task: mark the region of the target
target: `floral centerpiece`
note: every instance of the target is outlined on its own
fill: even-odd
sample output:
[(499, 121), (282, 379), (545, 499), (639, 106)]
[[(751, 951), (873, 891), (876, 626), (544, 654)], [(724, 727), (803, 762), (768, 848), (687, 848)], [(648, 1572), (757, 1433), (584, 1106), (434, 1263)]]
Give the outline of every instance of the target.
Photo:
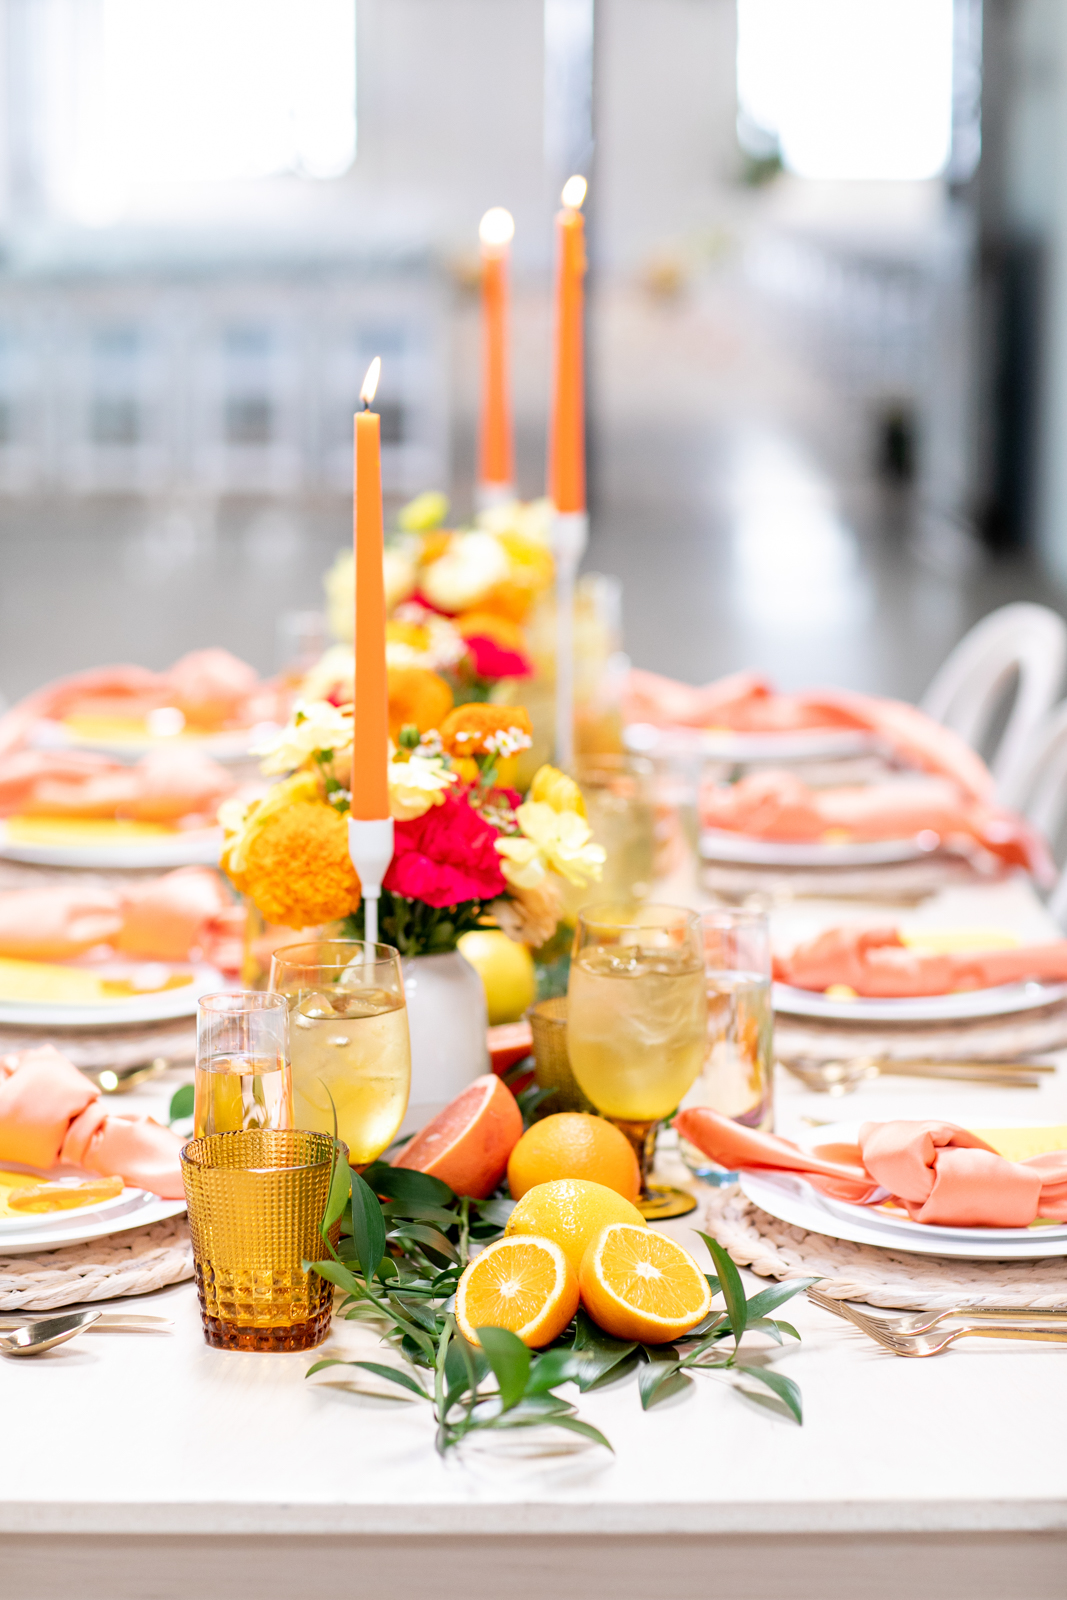
[[(580, 790), (573, 781), (549, 765), (538, 769), (525, 799), (509, 785), (516, 759), (530, 744), (530, 721), (524, 709), (472, 702), (442, 710), (442, 679), (422, 669), (410, 667), (401, 692), (391, 690), (390, 716), (395, 728), (388, 767), (390, 804), (395, 824), (395, 854), (384, 879), (379, 918), (381, 937), (407, 957), (451, 952), (464, 931), (495, 923), (514, 939), (536, 950), (553, 938), (562, 916), (564, 885), (586, 886), (600, 877), (606, 853), (593, 841)], [(359, 880), (349, 856), (346, 823), (351, 798), (352, 708), (321, 701), (298, 703), (287, 727), (259, 747), (264, 774), (279, 778), (262, 800), (226, 802), (219, 815), (225, 831), (222, 865), (233, 884), (253, 902), (267, 922), (298, 929), (342, 921), (353, 937), (364, 934)]]

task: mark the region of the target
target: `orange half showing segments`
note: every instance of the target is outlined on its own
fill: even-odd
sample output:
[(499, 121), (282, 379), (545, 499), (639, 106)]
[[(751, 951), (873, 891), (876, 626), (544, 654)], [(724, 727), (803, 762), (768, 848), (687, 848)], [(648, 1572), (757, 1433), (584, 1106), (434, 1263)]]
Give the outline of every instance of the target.
[(581, 1298), (590, 1316), (604, 1331), (617, 1338), (654, 1344), (668, 1342), (688, 1332), (709, 1314), (712, 1296), (707, 1279), (696, 1260), (674, 1239), (647, 1227), (618, 1221), (603, 1228), (588, 1247), (582, 1261), (579, 1276)]
[(578, 1308), (579, 1294), (576, 1273), (558, 1243), (540, 1237), (522, 1236), (501, 1239), (491, 1244), (466, 1267), (457, 1287), (455, 1314), (459, 1329), (469, 1342), (478, 1346), (477, 1328), (491, 1326), (505, 1328), (515, 1333), (526, 1345), (536, 1348), (549, 1344), (565, 1329)]

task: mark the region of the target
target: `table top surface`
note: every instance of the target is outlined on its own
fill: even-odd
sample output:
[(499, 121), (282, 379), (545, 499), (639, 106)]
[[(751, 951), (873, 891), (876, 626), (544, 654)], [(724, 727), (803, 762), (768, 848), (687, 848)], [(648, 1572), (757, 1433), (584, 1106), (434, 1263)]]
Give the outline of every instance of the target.
[[(435, 1455), (429, 1406), (365, 1392), (378, 1386), (372, 1376), (337, 1367), (307, 1380), (307, 1368), (321, 1356), (385, 1358), (372, 1331), (336, 1320), (327, 1343), (314, 1353), (274, 1355), (215, 1351), (203, 1344), (194, 1287), (188, 1283), (121, 1305), (175, 1318), (173, 1335), (90, 1333), (34, 1361), (0, 1360), (4, 1446), (0, 1453), (0, 1532), (182, 1533), (465, 1532), (701, 1533), (1011, 1530), (1067, 1528), (1067, 1392), (1061, 1347), (971, 1340), (928, 1362), (899, 1360), (799, 1295), (783, 1312), (804, 1336), (777, 1352), (756, 1334), (748, 1341), (802, 1386), (804, 1427), (739, 1393), (735, 1381), (721, 1373), (699, 1375), (688, 1393), (641, 1412), (635, 1378), (578, 1398), (580, 1415), (605, 1431), (614, 1455), (575, 1437), (539, 1431), (469, 1440), (446, 1461)], [(795, 1134), (805, 1117), (933, 1115), (990, 1126), (998, 1120), (1067, 1120), (1067, 1057), (1038, 1090), (1007, 1091), (894, 1079), (831, 1102), (779, 1072), (777, 1127)], [(908, 917), (929, 926), (1002, 926), (1032, 939), (1055, 932), (1029, 888), (1019, 880), (952, 890)], [(878, 909), (806, 904), (777, 917), (780, 932), (878, 916)], [(700, 1210), (665, 1227), (700, 1255)], [(159, 1090), (138, 1100), (131, 1095), (121, 1109), (159, 1109)]]

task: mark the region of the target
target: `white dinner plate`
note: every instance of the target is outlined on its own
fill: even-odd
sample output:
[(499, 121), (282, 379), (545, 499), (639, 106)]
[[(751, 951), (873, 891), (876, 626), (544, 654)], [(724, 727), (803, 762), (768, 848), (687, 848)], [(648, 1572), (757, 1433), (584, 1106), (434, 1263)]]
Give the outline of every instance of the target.
[(131, 732), (129, 736), (118, 734), (107, 737), (91, 737), (61, 722), (46, 719), (37, 723), (31, 735), (31, 743), (38, 749), (90, 751), (124, 761), (133, 762), (151, 752), (179, 742), (182, 747), (192, 748), (223, 764), (240, 763), (249, 760), (251, 747), (266, 735), (279, 731), (276, 723), (265, 723), (249, 728), (226, 730), (212, 734), (194, 735), (182, 734), (178, 739)]
[(633, 753), (683, 756), (689, 754), (712, 760), (741, 764), (751, 763), (768, 764), (841, 759), (875, 753), (880, 747), (877, 738), (867, 730), (842, 728), (816, 728), (777, 733), (773, 732), (748, 733), (725, 729), (694, 729), (677, 726), (661, 727), (644, 723), (634, 723), (624, 729), (624, 743)]
[[(20, 1215), (0, 1217), (0, 1253), (8, 1237), (19, 1236), (29, 1230), (47, 1229), (50, 1235), (55, 1228), (67, 1226), (73, 1222), (94, 1221), (100, 1218), (125, 1215), (134, 1205), (140, 1206), (144, 1198), (144, 1191), (126, 1186), (118, 1195), (68, 1210), (60, 1210), (44, 1213), (24, 1213)], [(64, 1181), (33, 1170), (32, 1176), (42, 1182)], [(26, 1168), (8, 1168), (7, 1170), (32, 1171)]]
[(62, 868), (94, 868), (100, 870), (146, 869), (168, 869), (191, 865), (218, 866), (223, 835), (221, 828), (206, 828), (130, 837), (75, 840), (67, 842), (25, 842), (12, 839), (7, 821), (0, 819), (0, 857), (29, 864)]
[(864, 867), (894, 864), (918, 860), (928, 856), (939, 847), (941, 841), (931, 834), (932, 845), (921, 844), (916, 838), (882, 841), (863, 841), (835, 844), (769, 840), (721, 829), (703, 829), (700, 838), (701, 855), (706, 860), (744, 865), (805, 868)]
[[(878, 1220), (843, 1218), (829, 1205), (828, 1200), (798, 1175), (779, 1173), (740, 1173), (740, 1187), (747, 1198), (762, 1209), (792, 1225), (834, 1238), (899, 1252), (969, 1259), (1025, 1260), (1067, 1255), (1067, 1234), (1049, 1238), (1049, 1228), (1018, 1230), (959, 1230), (966, 1238), (914, 1224), (914, 1230), (884, 1225), (881, 1216)], [(854, 1207), (860, 1214), (869, 1208)]]
[(227, 981), (216, 967), (205, 964), (109, 962), (91, 970), (103, 976), (125, 977), (136, 971), (147, 981), (164, 981), (167, 975), (189, 973), (191, 982), (180, 987), (97, 1002), (20, 1001), (0, 999), (0, 1024), (30, 1027), (108, 1027), (178, 1019), (196, 1014), (198, 1001), (202, 995), (226, 990)]
[(960, 1021), (995, 1017), (1033, 1010), (1055, 1003), (1067, 997), (1067, 983), (1049, 984), (1026, 982), (943, 995), (897, 998), (834, 998), (822, 993), (777, 983), (772, 986), (774, 1010), (783, 1014), (830, 1021), (845, 1021), (859, 1024), (910, 1023)]
[(118, 1199), (126, 1201), (125, 1205), (105, 1215), (91, 1216), (87, 1207), (83, 1220), (77, 1220), (79, 1212), (63, 1212), (63, 1222), (58, 1226), (48, 1225), (48, 1219), (39, 1217), (34, 1219), (38, 1226), (0, 1235), (0, 1260), (9, 1256), (31, 1253), (40, 1249), (51, 1250), (135, 1229), (182, 1214), (186, 1208), (185, 1200), (163, 1200), (145, 1191), (129, 1189)]

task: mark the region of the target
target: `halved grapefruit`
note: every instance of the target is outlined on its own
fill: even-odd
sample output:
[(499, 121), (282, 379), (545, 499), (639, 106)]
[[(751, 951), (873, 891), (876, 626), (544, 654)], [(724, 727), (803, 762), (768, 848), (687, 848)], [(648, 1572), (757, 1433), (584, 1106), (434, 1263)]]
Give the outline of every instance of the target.
[(418, 1133), (392, 1164), (431, 1175), (448, 1184), (456, 1193), (482, 1199), (490, 1195), (504, 1176), (510, 1154), (522, 1134), (522, 1117), (513, 1095), (498, 1077), (491, 1073), (478, 1077)]

